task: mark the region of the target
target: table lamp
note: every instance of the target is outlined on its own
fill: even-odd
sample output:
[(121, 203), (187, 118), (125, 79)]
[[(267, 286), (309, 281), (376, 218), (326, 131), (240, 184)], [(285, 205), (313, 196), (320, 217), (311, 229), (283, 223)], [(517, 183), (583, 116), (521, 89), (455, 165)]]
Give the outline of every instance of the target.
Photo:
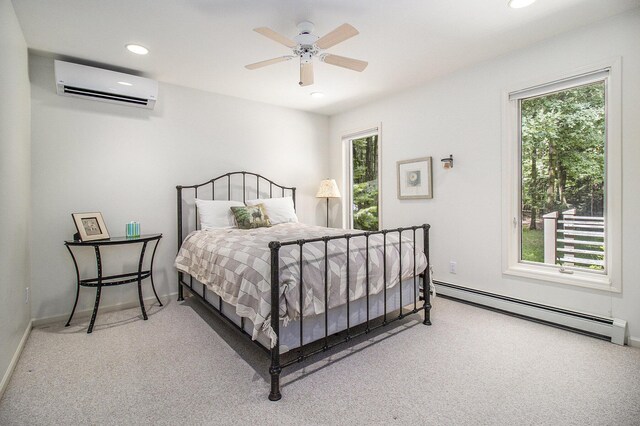
[(337, 185), (335, 179), (326, 179), (321, 181), (319, 189), (316, 195), (316, 198), (326, 198), (327, 214), (327, 227), (329, 227), (329, 198), (340, 198), (340, 193)]

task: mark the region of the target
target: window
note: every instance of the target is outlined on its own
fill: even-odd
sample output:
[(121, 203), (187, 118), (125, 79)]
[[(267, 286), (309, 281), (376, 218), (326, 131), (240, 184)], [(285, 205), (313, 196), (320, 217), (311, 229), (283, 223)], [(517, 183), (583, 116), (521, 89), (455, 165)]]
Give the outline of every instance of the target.
[(509, 228), (505, 245), (506, 273), (559, 282), (620, 291), (620, 177), (619, 92), (619, 86), (612, 84), (612, 77), (618, 69), (615, 64), (508, 93), (506, 152), (510, 164), (505, 178), (508, 200), (504, 224)]
[(373, 129), (367, 132), (349, 136), (344, 138), (347, 154), (348, 197), (345, 201), (349, 202), (346, 210), (348, 215), (347, 222), (349, 228), (362, 230), (375, 231), (380, 230), (380, 197), (379, 184), (380, 180), (379, 167), (379, 134), (377, 129)]
[[(605, 210), (605, 178), (606, 118), (605, 98), (606, 86), (605, 79), (545, 94), (519, 99), (521, 189), (520, 194), (521, 204), (519, 225), (521, 236), (520, 260), (525, 261), (551, 264), (599, 272), (605, 271), (605, 254), (604, 237), (606, 229)], [(544, 233), (543, 228), (553, 227), (553, 232)]]

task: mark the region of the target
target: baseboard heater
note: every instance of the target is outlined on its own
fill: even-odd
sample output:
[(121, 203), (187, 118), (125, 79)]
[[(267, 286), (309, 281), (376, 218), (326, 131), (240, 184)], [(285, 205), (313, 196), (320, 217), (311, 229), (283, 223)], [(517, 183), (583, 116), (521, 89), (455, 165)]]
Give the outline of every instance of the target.
[(470, 288), (439, 281), (433, 280), (438, 296), (441, 296), (503, 313), (559, 328), (610, 341), (621, 346), (626, 343), (627, 325), (626, 321), (619, 319), (602, 317), (564, 309)]

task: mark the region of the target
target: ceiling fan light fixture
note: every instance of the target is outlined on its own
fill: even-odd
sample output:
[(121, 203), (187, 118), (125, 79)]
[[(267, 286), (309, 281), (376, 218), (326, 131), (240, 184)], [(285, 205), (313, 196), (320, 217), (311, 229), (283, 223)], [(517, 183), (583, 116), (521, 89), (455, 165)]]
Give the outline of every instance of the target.
[(126, 49), (133, 53), (140, 55), (145, 55), (149, 53), (149, 50), (145, 47), (140, 45), (134, 44), (128, 44), (124, 47), (126, 47)]
[(314, 29), (314, 25), (312, 22), (308, 21), (303, 21), (297, 24), (298, 29), (301, 33), (308, 34), (312, 33)]
[(266, 27), (255, 28), (254, 31), (276, 42), (292, 49), (293, 54), (245, 65), (246, 69), (253, 70), (294, 58), (298, 58), (300, 62), (300, 78), (298, 84), (302, 87), (312, 85), (314, 81), (313, 61), (314, 57), (323, 62), (355, 71), (362, 72), (369, 64), (365, 61), (324, 53), (324, 50), (331, 47), (359, 34), (357, 30), (349, 24), (345, 23), (321, 37), (313, 34), (313, 23), (303, 20), (298, 26), (299, 34), (291, 39)]
[(511, 0), (508, 2), (508, 6), (515, 9), (523, 8), (529, 6), (535, 2), (537, 0)]
[(294, 36), (294, 41), (300, 45), (307, 46), (311, 46), (316, 43), (319, 38), (318, 36), (312, 34), (314, 28), (314, 24), (308, 21), (303, 21), (296, 26), (300, 32), (295, 38)]

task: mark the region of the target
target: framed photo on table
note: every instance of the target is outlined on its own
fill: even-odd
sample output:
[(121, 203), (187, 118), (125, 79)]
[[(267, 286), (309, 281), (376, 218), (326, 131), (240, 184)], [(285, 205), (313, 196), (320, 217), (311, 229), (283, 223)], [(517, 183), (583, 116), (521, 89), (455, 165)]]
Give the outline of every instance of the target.
[(429, 199), (433, 198), (432, 187), (432, 157), (424, 157), (416, 159), (400, 161), (397, 162), (398, 196), (399, 199)]
[(97, 212), (90, 213), (72, 213), (73, 220), (79, 235), (80, 241), (90, 241), (106, 239), (110, 238), (101, 213)]

